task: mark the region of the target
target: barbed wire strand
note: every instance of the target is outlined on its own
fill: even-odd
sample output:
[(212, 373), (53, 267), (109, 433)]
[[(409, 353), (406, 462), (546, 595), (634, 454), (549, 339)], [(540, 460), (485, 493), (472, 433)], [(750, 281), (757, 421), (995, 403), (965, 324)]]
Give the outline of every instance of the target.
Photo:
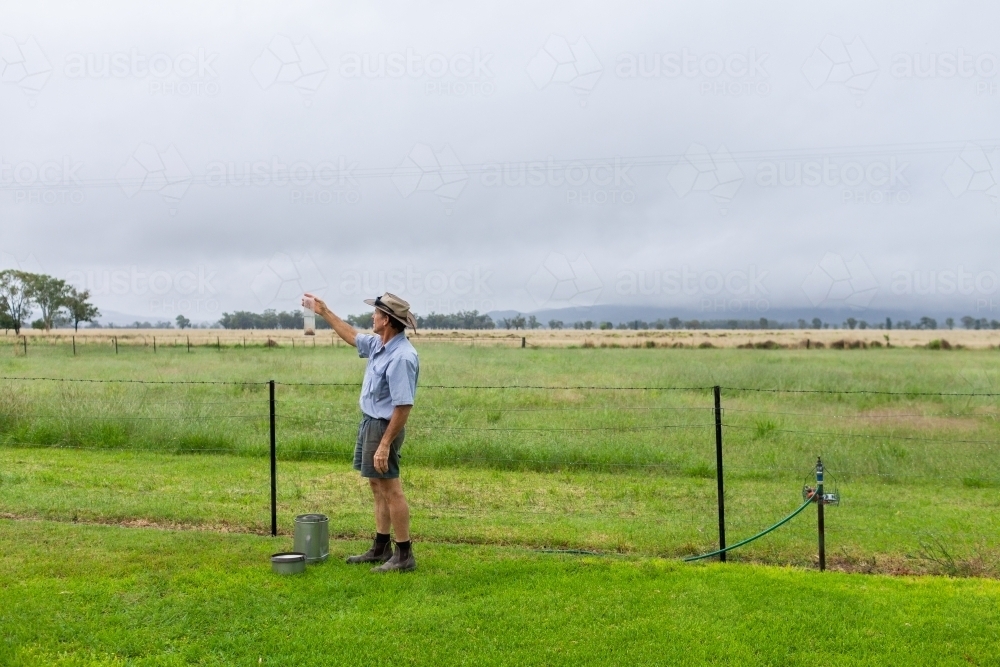
[[(1000, 417), (1000, 413), (991, 412), (981, 413), (934, 413), (930, 414), (906, 413), (883, 415), (870, 414), (866, 413), (853, 415), (782, 411), (760, 410), (722, 407), (723, 414), (728, 412), (748, 414), (805, 416), (816, 417), (846, 419), (888, 419), (905, 417), (910, 418), (957, 417), (988, 417), (993, 418)], [(712, 410), (712, 408), (702, 408), (700, 409)]]
[(151, 420), (155, 421), (164, 420), (202, 421), (216, 419), (251, 419), (268, 420), (268, 414), (238, 415), (203, 415), (199, 416), (189, 415), (181, 417), (176, 415), (156, 416), (137, 416), (119, 415), (105, 416), (78, 414), (58, 414), (60, 415), (23, 413), (17, 417), (30, 417), (50, 419), (95, 420), (105, 421), (112, 420)]
[(832, 394), (861, 394), (884, 395), (913, 396), (958, 397), (998, 397), (1000, 393), (994, 392), (929, 392), (907, 391), (869, 390), (799, 389), (761, 388), (736, 387), (722, 386), (721, 390), (732, 391), (769, 393)]
[(162, 385), (221, 385), (238, 386), (267, 385), (267, 381), (220, 381), (198, 380), (152, 380), (130, 379), (90, 379), (12, 376), (0, 376), (0, 380), (13, 381), (40, 381), (106, 384), (139, 384)]
[[(502, 432), (576, 432), (609, 431), (631, 432), (638, 431), (650, 431), (666, 429), (681, 429), (714, 427), (714, 423), (682, 425), (629, 426), (579, 427), (556, 428), (538, 427), (471, 427), (447, 426), (435, 424), (423, 424), (417, 423), (407, 423), (406, 429), (429, 429), (453, 431)], [(344, 425), (358, 424), (358, 421), (352, 421), (332, 419), (299, 418), (285, 416), (284, 420), (302, 423), (332, 423)]]

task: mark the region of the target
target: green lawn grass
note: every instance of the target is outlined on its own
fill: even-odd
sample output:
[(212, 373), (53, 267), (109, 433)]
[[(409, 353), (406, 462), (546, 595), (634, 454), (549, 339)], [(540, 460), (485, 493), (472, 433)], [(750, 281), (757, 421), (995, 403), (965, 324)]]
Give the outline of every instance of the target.
[(364, 548), (361, 542), (333, 542), (329, 563), (310, 567), (304, 575), (281, 577), (270, 572), (267, 555), (290, 546), (289, 538), (0, 520), (0, 663), (7, 665), (355, 665), (388, 664), (551, 665), (703, 665), (1000, 665), (1000, 583), (990, 580), (864, 576), (759, 566), (689, 565), (658, 559), (561, 556), (508, 547), (418, 544), (419, 571), (410, 575), (378, 575), (341, 563), (342, 556)]
[[(715, 481), (693, 477), (579, 470), (547, 472), (408, 466), (403, 480), (411, 505), (416, 540), (597, 550), (601, 552), (681, 557), (713, 549), (717, 539)], [(265, 533), (270, 531), (269, 470), (266, 459), (224, 455), (176, 455), (153, 452), (82, 451), (49, 449), (0, 449), (0, 515), (86, 522), (186, 527), (214, 530)], [(828, 561), (832, 568), (872, 572), (931, 572), (951, 574), (1000, 574), (1000, 498), (994, 493), (960, 485), (916, 486), (855, 483), (840, 487), (846, 501), (826, 511)], [(352, 538), (369, 537), (372, 525), (370, 491), (349, 466), (337, 461), (281, 461), (278, 470), (279, 529), (290, 534), (295, 514), (319, 511), (330, 516), (332, 534)], [(801, 501), (797, 487), (780, 480), (741, 480), (726, 501), (729, 543), (757, 532), (793, 510)], [(732, 560), (814, 566), (816, 554), (815, 512), (808, 511), (780, 530), (729, 555)]]

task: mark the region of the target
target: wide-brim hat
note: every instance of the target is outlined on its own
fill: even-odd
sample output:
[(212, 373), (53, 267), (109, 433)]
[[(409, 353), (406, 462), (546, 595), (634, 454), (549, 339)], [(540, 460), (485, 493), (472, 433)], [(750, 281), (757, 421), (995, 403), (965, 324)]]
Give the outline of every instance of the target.
[(374, 307), (412, 329), (416, 330), (417, 326), (417, 322), (414, 316), (410, 311), (410, 304), (396, 295), (386, 292), (381, 296), (374, 299), (367, 299), (363, 302)]

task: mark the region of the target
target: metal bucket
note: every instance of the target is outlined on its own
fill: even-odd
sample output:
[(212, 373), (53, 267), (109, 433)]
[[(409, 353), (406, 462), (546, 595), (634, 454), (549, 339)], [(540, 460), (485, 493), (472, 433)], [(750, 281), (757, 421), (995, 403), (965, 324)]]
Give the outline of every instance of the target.
[(272, 567), (272, 571), (277, 574), (297, 574), (305, 571), (306, 561), (305, 554), (298, 552), (285, 552), (272, 555), (271, 559)]
[(329, 555), (329, 518), (322, 514), (304, 514), (295, 517), (294, 550), (305, 554), (307, 563), (325, 562)]

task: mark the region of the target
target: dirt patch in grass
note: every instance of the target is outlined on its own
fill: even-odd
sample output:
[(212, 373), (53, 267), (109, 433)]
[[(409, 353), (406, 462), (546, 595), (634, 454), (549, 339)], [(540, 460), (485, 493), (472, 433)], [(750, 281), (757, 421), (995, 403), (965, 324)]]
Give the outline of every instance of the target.
[(959, 432), (966, 433), (978, 430), (981, 426), (974, 421), (963, 417), (942, 415), (922, 415), (915, 413), (912, 408), (889, 409), (881, 408), (877, 410), (866, 411), (857, 419), (849, 420), (859, 425), (868, 424), (883, 427), (896, 427), (911, 431), (921, 432), (928, 431), (947, 431), (951, 433)]
[[(76, 517), (71, 520), (54, 519), (38, 515), (8, 513), (0, 511), (0, 519), (5, 519), (21, 521), (70, 523), (84, 525), (113, 526), (128, 528), (144, 528), (162, 530), (211, 532), (229, 534), (270, 535), (269, 531), (235, 523), (223, 522), (202, 523), (196, 522), (157, 521), (141, 518), (118, 519), (106, 518), (80, 518)], [(279, 535), (286, 534), (279, 529)], [(290, 535), (293, 533), (285, 531)]]

